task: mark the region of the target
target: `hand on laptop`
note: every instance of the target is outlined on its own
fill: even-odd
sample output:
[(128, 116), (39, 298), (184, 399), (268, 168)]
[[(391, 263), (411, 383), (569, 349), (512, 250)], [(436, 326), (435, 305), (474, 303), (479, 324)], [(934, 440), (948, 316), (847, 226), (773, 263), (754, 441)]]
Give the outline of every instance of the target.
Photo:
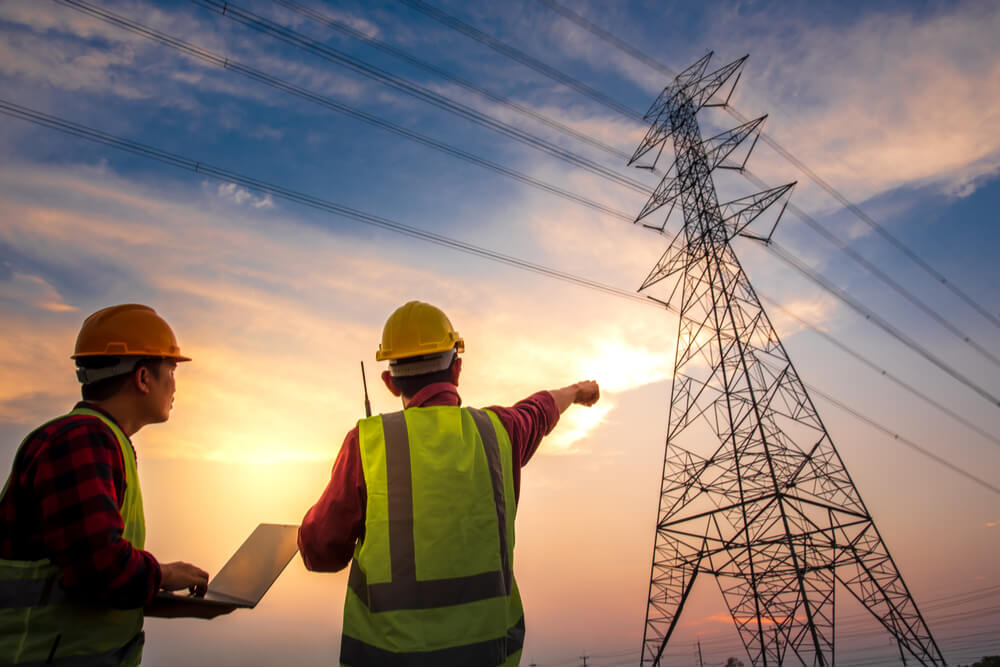
[(174, 591), (186, 588), (196, 596), (204, 596), (207, 590), (208, 582), (208, 573), (200, 568), (187, 563), (178, 561), (165, 564), (161, 564), (161, 588), (168, 591)]

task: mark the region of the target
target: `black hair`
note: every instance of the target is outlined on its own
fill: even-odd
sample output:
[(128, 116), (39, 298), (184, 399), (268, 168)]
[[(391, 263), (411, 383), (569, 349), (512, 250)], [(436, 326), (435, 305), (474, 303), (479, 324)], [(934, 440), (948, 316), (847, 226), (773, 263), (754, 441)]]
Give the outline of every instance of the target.
[[(405, 397), (410, 398), (414, 396), (425, 387), (432, 384), (442, 382), (451, 382), (451, 371), (459, 356), (455, 355), (451, 363), (448, 368), (441, 370), (423, 374), (411, 376), (393, 376), (392, 381), (394, 385)], [(405, 364), (408, 358), (399, 361), (400, 364)]]
[[(140, 368), (147, 368), (154, 378), (159, 378), (162, 358), (157, 357), (141, 358), (130, 372), (111, 377), (82, 385), (81, 392), (84, 401), (104, 401), (112, 398), (121, 391)], [(78, 367), (89, 369), (99, 369), (117, 365), (122, 359), (118, 357), (96, 356), (98, 357), (85, 357), (75, 360)]]

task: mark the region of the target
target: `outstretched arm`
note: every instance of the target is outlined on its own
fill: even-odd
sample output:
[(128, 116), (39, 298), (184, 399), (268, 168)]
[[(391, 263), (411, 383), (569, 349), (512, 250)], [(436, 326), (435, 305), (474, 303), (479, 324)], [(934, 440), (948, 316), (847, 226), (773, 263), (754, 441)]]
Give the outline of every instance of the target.
[(565, 387), (557, 390), (549, 390), (549, 393), (552, 397), (560, 414), (566, 410), (571, 404), (578, 404), (586, 406), (591, 406), (597, 402), (600, 396), (599, 386), (596, 381), (590, 380), (586, 380)]

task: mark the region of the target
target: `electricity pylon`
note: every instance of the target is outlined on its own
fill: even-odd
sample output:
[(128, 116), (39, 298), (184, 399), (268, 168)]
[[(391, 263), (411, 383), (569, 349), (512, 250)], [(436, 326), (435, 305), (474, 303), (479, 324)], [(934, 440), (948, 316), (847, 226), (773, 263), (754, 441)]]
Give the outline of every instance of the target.
[[(943, 658), (815, 408), (730, 244), (737, 235), (769, 242), (794, 182), (720, 205), (711, 174), (718, 168), (743, 169), (755, 144), (763, 117), (703, 141), (695, 113), (703, 107), (725, 105), (731, 96), (746, 56), (707, 74), (711, 52), (677, 76), (652, 105), (645, 118), (653, 123), (628, 164), (652, 154), (654, 167), (668, 137), (672, 137), (675, 161), (637, 218), (637, 223), (669, 205), (663, 225), (644, 224), (663, 233), (673, 208), (680, 204), (684, 223), (639, 290), (674, 277), (669, 302), (677, 305), (680, 315), (662, 480), (641, 661), (657, 666), (698, 574), (714, 575), (753, 665), (782, 665), (786, 660), (807, 665), (834, 665), (834, 583), (852, 593), (896, 639), (904, 665), (910, 656), (921, 664), (944, 665)], [(761, 213), (780, 202), (784, 203), (773, 224), (761, 231)], [(752, 136), (742, 163), (734, 154)], [(718, 93), (726, 102), (709, 103)]]

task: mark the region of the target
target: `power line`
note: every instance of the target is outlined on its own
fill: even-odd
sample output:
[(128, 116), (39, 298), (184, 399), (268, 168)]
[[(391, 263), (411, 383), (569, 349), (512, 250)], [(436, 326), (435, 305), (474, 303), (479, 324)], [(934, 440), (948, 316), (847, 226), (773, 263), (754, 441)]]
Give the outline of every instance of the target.
[(618, 48), (634, 58), (672, 78), (676, 77), (677, 73), (671, 68), (660, 63), (643, 52), (633, 47), (619, 38), (588, 20), (579, 14), (552, 0), (537, 0), (537, 1)]
[(1000, 495), (1000, 488), (958, 467), (905, 437), (880, 424), (828, 394), (809, 384), (805, 384), (811, 392), (818, 395), (867, 424), (891, 437), (895, 440), (931, 459), (959, 475), (995, 493)]
[(568, 87), (594, 100), (608, 108), (638, 121), (643, 121), (643, 114), (624, 105), (573, 77), (546, 64), (522, 51), (483, 32), (453, 16), (444, 12), (421, 0), (398, 0), (403, 4), (448, 27), (459, 32), (499, 53), (528, 67), (559, 83)]
[[(792, 207), (799, 217), (829, 241), (922, 311), (996, 365), (1000, 366), (1000, 359), (975, 341), (889, 276), (847, 246), (797, 207)], [(953, 377), (969, 387), (995, 405), (1000, 406), (1000, 400), (921, 347), (866, 308), (814, 274), (797, 265), (799, 271), (829, 291), (868, 319), (877, 318), (877, 324)], [(454, 17), (434, 8), (421, 0), (399, 0), (404, 4), (420, 11), (426, 15), (481, 42), (510, 57), (548, 75), (557, 70), (541, 63), (520, 51), (483, 33)], [(789, 153), (786, 157), (818, 183), (822, 181), (818, 176)], [(836, 193), (838, 200), (856, 214), (864, 215), (862, 211), (833, 189), (831, 194)], [(557, 4), (552, 0), (538, 0), (551, 7)], [(887, 234), (873, 219), (868, 218), (868, 222)], [(603, 38), (606, 31), (600, 30), (597, 34)], [(777, 149), (786, 152), (771, 139)], [(918, 259), (912, 252), (908, 252), (912, 259)], [(744, 123), (748, 120), (741, 115), (739, 119)], [(572, 12), (566, 10), (559, 12), (565, 15)], [(897, 247), (906, 248), (897, 240)], [(937, 273), (943, 283), (950, 285)], [(751, 180), (760, 180), (750, 174)], [(611, 40), (617, 46), (619, 40)]]
[[(165, 164), (227, 182), (231, 182), (290, 201), (429, 242), (535, 273), (646, 305), (663, 306), (661, 302), (644, 298), (632, 292), (444, 236), (315, 197), (131, 140), (120, 137), (0, 99), (0, 113), (158, 161)], [(897, 439), (948, 468), (999, 493), (1000, 489), (994, 487), (900, 436)], [(879, 430), (892, 434), (890, 430), (859, 412), (845, 407), (853, 415)], [(835, 402), (833, 398), (812, 387), (811, 390)], [(667, 310), (676, 311), (668, 306)]]
[(0, 112), (17, 118), (103, 144), (195, 173), (238, 184), (267, 194), (395, 232), (570, 283), (648, 306), (657, 306), (656, 303), (629, 291), (508, 255), (338, 204), (192, 159), (144, 144), (122, 138), (0, 99)]
[(875, 362), (847, 346), (837, 338), (826, 332), (818, 326), (801, 317), (776, 301), (762, 294), (758, 293), (761, 298), (790, 318), (811, 330), (832, 345), (861, 362), (876, 372), (947, 415), (958, 422), (994, 444), (1000, 447), (1000, 438), (986, 431), (980, 427), (900, 378), (885, 369)]
[(55, 0), (111, 24), (139, 35), (207, 63), (241, 75), (255, 81), (398, 135), (433, 149), (498, 173), (533, 187), (630, 223), (633, 216), (588, 198), (535, 178), (527, 174), (432, 138), (314, 92), (241, 63), (236, 60), (208, 50), (176, 37), (166, 34), (122, 16), (80, 0)]
[[(901, 240), (890, 232), (802, 162), (770, 136), (762, 132), (761, 139), (768, 145), (799, 169), (858, 218), (864, 222), (889, 243), (927, 273), (937, 282), (944, 286), (970, 307), (995, 326), (1000, 327), (1000, 319), (982, 306), (967, 293), (949, 280)], [(746, 122), (747, 117), (727, 105), (727, 111), (737, 119)]]
[(478, 94), (489, 100), (517, 111), (577, 140), (588, 144), (624, 161), (628, 160), (630, 155), (597, 139), (592, 136), (578, 131), (562, 123), (508, 98), (501, 96), (404, 51), (355, 29), (343, 22), (304, 6), (293, 0), (273, 0), (273, 2), (325, 26), (391, 55), (428, 72)]
[[(860, 638), (871, 635), (888, 634), (883, 626), (869, 624), (876, 619), (870, 614), (858, 613), (837, 618), (836, 630), (838, 640)], [(925, 612), (961, 605), (971, 601), (1000, 596), (1000, 584), (982, 589), (962, 591), (935, 598), (925, 599), (920, 607)], [(963, 624), (963, 630), (970, 628), (965, 623), (965, 619), (979, 619), (987, 612), (996, 608), (977, 608), (957, 613), (957, 617), (944, 621), (939, 618), (933, 620), (936, 629), (952, 624)], [(699, 636), (700, 641), (704, 648), (714, 652), (735, 648), (739, 641), (739, 636), (731, 638)], [(594, 659), (613, 659), (640, 655), (641, 650), (623, 650), (589, 655)], [(664, 651), (664, 656), (688, 656), (691, 652), (681, 649), (669, 649)], [(845, 649), (844, 653), (854, 654), (879, 647), (875, 646), (870, 648), (850, 647)], [(953, 642), (961, 636), (941, 636), (945, 642)], [(861, 631), (855, 629), (867, 622), (873, 629)], [(563, 666), (578, 657), (571, 657), (555, 663)], [(978, 630), (968, 629), (978, 636)]]
[[(959, 381), (966, 385), (995, 405), (1000, 406), (1000, 399), (977, 385), (958, 371), (927, 351), (868, 309), (799, 263), (795, 268), (869, 320), (875, 319), (876, 323), (900, 341)], [(902, 286), (829, 233), (797, 207), (793, 207), (799, 216), (827, 239), (924, 312), (994, 363), (1000, 366), (1000, 359), (968, 336)], [(483, 33), (454, 17), (434, 8), (421, 0), (399, 0), (404, 4), (415, 8), (438, 21), (490, 46), (520, 62), (526, 60), (541, 64), (529, 56)], [(539, 71), (556, 71), (548, 65)]]
[(766, 247), (777, 257), (803, 275), (821, 286), (849, 307), (933, 364), (961, 383), (974, 391), (995, 406), (1000, 407), (1000, 399), (968, 378), (946, 363), (874, 312), (863, 305), (809, 267), (777, 243), (772, 241)]
[[(988, 635), (995, 626), (979, 627), (969, 627), (967, 620), (976, 620), (989, 619), (988, 612), (998, 609), (994, 607), (979, 607), (948, 615), (946, 618), (936, 617), (932, 621), (944, 647), (963, 640), (966, 636), (973, 637)], [(970, 601), (1000, 596), (1000, 586), (993, 586), (982, 589), (968, 590), (924, 600), (920, 608), (925, 612), (964, 604)], [(856, 639), (886, 634), (885, 628), (879, 625), (866, 630), (856, 630), (865, 622), (872, 622), (874, 618), (869, 614), (859, 613), (837, 618), (837, 640)], [(707, 650), (715, 652), (734, 651), (739, 641), (739, 637), (709, 637), (701, 636), (701, 643)], [(857, 654), (879, 648), (878, 646), (866, 647), (851, 646), (837, 653), (842, 657), (848, 655), (852, 656), (851, 661), (859, 661)], [(970, 632), (968, 634), (952, 635), (941, 635), (940, 628), (957, 624), (963, 625), (958, 630)], [(687, 650), (675, 649), (664, 652), (664, 656), (682, 657), (688, 654)], [(978, 643), (969, 647), (980, 647)], [(955, 649), (950, 649), (951, 653), (955, 654)]]
[[(240, 73), (258, 81), (361, 119), (456, 156), (505, 174), (520, 181), (623, 219), (626, 214), (574, 194), (456, 148), (448, 146), (368, 114), (351, 109), (330, 99), (310, 92), (234, 61), (110, 12), (101, 9), (81, 0), (56, 0), (106, 21), (206, 61)], [(954, 377), (985, 396), (993, 397), (966, 379), (960, 373), (912, 342), (915, 352), (924, 356)], [(816, 275), (804, 270), (800, 264), (798, 268), (809, 278), (853, 307), (864, 311), (863, 315), (870, 319), (868, 310)], [(272, 23), (246, 12), (249, 18), (245, 17), (241, 22), (283, 39)], [(226, 3), (226, 17), (242, 16), (239, 9)], [(298, 46), (315, 43), (303, 37), (292, 43)], [(191, 0), (197, 4), (205, 5), (213, 0)], [(900, 341), (910, 345), (908, 338), (896, 336)], [(888, 329), (894, 329), (875, 315)], [(786, 258), (789, 263), (795, 260)], [(992, 400), (999, 405), (1000, 401)]]
[[(968, 590), (933, 598), (924, 599), (920, 606), (922, 611), (933, 611), (978, 600), (1000, 597), (1000, 585), (982, 589)], [(872, 622), (875, 618), (869, 613), (856, 613), (837, 618), (838, 637), (842, 637), (840, 631), (848, 629), (847, 637), (859, 637), (873, 633), (886, 633), (884, 627), (878, 625), (871, 631), (859, 632), (850, 630), (865, 622)], [(950, 621), (942, 621), (939, 617), (933, 620), (935, 626), (964, 622), (959, 616), (965, 615), (965, 619), (979, 619), (983, 617), (984, 613), (997, 608), (993, 606), (984, 608), (974, 608), (949, 615)], [(733, 638), (701, 636), (701, 643), (707, 647), (714, 648), (733, 643)]]
[(93, 6), (81, 0), (58, 0), (107, 22), (136, 33), (206, 62), (219, 66), (275, 88), (356, 118), (454, 156), (488, 168), (527, 184), (613, 216), (621, 220), (632, 220), (629, 215), (533, 178), (527, 175), (406, 129), (372, 115), (352, 108), (242, 64), (234, 60), (165, 34), (121, 16)]
[[(189, 0), (195, 4), (211, 10), (230, 20), (234, 21), (366, 77), (380, 82), (408, 95), (415, 97), (535, 149), (549, 154), (630, 189), (648, 195), (652, 190), (644, 184), (537, 136), (522, 130), (464, 104), (437, 93), (421, 85), (390, 73), (375, 66), (312, 39), (298, 31), (276, 23), (242, 8), (233, 3), (219, 0)], [(67, 4), (93, 7), (82, 0), (55, 0)]]
[[(1000, 327), (1000, 319), (945, 277), (919, 255), (881, 225), (815, 172), (767, 133), (761, 131), (760, 138), (768, 145), (807, 176), (853, 214), (868, 225), (883, 238), (927, 273), (935, 280), (946, 287), (970, 307), (995, 326)], [(641, 62), (672, 78), (676, 76), (676, 72), (671, 68), (657, 61), (555, 0), (537, 0), (537, 1)], [(745, 123), (750, 119), (730, 105), (725, 104), (726, 111), (741, 123)]]
[[(787, 207), (825, 240), (836, 247), (894, 291), (908, 301), (933, 320), (972, 348), (995, 365), (1000, 366), (1000, 359), (956, 326), (879, 268), (837, 237), (796, 205), (789, 203)], [(765, 183), (744, 167), (745, 176), (759, 187), (768, 188)]]
[[(190, 0), (195, 3), (215, 10), (224, 9), (223, 15), (253, 28), (311, 52), (320, 49), (319, 55), (342, 65), (347, 60), (352, 69), (363, 68), (363, 73), (369, 71), (377, 71), (378, 75), (373, 78), (397, 87), (399, 82), (404, 83), (407, 90), (415, 87), (426, 92), (424, 88), (378, 69), (363, 62), (335, 51), (317, 43), (295, 31), (267, 20), (252, 13), (240, 9), (231, 3), (221, 3), (216, 0)], [(1000, 405), (1000, 401), (964, 377), (959, 372), (921, 348), (906, 337), (896, 338), (910, 346), (909, 340), (914, 350), (931, 361), (957, 379), (966, 384), (996, 405)], [(804, 272), (806, 276), (857, 310), (862, 309), (866, 318), (870, 318), (871, 311), (862, 306), (814, 274)], [(426, 91), (430, 94), (443, 101), (445, 105), (456, 105), (463, 106), (445, 97)], [(405, 3), (418, 2), (425, 8), (430, 6), (420, 0), (399, 0)], [(64, 3), (83, 4), (81, 0), (56, 0)], [(971, 340), (959, 331), (958, 335), (967, 342)], [(890, 329), (894, 329), (883, 320), (875, 316)], [(978, 346), (978, 349), (988, 355), (988, 351)], [(328, 52), (333, 53), (332, 57), (323, 54)], [(1000, 359), (991, 358), (999, 364)], [(938, 317), (940, 322), (945, 322), (943, 318)], [(619, 211), (612, 214), (621, 215)], [(879, 275), (885, 275), (875, 270)], [(422, 93), (419, 97), (425, 97)]]

